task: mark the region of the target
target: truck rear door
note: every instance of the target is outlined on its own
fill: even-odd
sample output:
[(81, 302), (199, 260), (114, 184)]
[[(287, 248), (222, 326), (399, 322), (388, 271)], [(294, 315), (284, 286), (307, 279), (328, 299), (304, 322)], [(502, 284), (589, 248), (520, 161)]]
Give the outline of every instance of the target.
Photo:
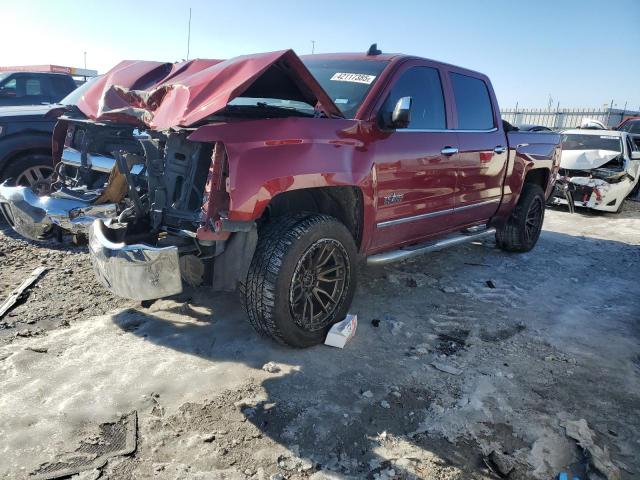
[(451, 69), (448, 73), (448, 80), (454, 102), (459, 153), (456, 158), (457, 168), (457, 181), (454, 199), (454, 214), (452, 218), (453, 226), (463, 226), (484, 221), (494, 215), (501, 200), (503, 183), (508, 156), (508, 147), (493, 92), (487, 79), (480, 76), (474, 76), (465, 71), (460, 72)]
[(399, 98), (412, 97), (411, 119), (407, 128), (388, 129), (388, 135), (376, 143), (375, 159), (377, 182), (376, 226), (374, 231), (372, 248), (380, 250), (387, 246), (413, 242), (445, 230), (449, 227), (453, 206), (453, 197), (456, 180), (455, 156), (457, 139), (456, 132), (446, 128), (450, 120), (445, 103), (440, 69), (428, 62), (412, 61), (403, 65), (396, 73), (381, 101), (378, 117), (389, 118)]

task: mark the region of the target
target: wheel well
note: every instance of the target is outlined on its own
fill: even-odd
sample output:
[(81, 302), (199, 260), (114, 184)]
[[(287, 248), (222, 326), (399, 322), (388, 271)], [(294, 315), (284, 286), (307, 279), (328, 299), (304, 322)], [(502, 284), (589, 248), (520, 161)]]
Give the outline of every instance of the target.
[(272, 199), (260, 220), (292, 213), (307, 212), (322, 213), (333, 216), (343, 223), (351, 233), (359, 249), (362, 237), (363, 215), (363, 199), (361, 190), (357, 187), (343, 186), (335, 187), (321, 187), (289, 191), (279, 194)]
[(22, 157), (30, 155), (45, 155), (51, 158), (52, 154), (51, 150), (43, 148), (32, 148), (18, 151), (5, 158), (0, 165), (0, 177), (2, 177), (7, 169), (13, 162)]
[(540, 168), (531, 170), (526, 174), (525, 178), (524, 183), (533, 183), (538, 185), (545, 191), (548, 184), (549, 177), (550, 173), (548, 169), (544, 168)]

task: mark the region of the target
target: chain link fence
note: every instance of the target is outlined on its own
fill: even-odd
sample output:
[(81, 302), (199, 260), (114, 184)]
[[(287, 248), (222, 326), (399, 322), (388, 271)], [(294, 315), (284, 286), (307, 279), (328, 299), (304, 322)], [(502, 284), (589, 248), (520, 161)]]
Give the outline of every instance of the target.
[(622, 120), (631, 116), (640, 116), (640, 112), (608, 108), (604, 109), (591, 108), (559, 109), (552, 110), (546, 109), (525, 109), (516, 107), (515, 109), (501, 110), (502, 118), (513, 125), (536, 125), (545, 126), (555, 130), (559, 130), (578, 127), (586, 119), (590, 119), (597, 120), (608, 126), (613, 127), (619, 124)]

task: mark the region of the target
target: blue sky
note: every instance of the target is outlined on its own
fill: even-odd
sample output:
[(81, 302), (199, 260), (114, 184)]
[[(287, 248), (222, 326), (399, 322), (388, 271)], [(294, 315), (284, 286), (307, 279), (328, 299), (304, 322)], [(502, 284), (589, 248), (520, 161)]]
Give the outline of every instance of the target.
[(365, 51), (373, 41), (384, 51), (408, 53), (444, 61), (480, 71), (490, 76), (502, 107), (546, 107), (550, 97), (564, 107), (596, 107), (612, 101), (621, 108), (628, 102), (628, 108), (640, 108), (640, 0), (445, 1), (333, 1), (163, 1), (30, 0), (26, 1), (0, 0), (2, 15), (0, 65), (14, 65), (47, 63), (83, 66), (83, 52), (87, 50), (87, 66), (103, 72), (122, 59), (147, 59), (173, 61), (186, 58), (188, 9), (192, 8), (191, 39), (191, 57), (226, 58), (241, 54), (292, 48), (299, 54), (309, 53), (314, 39), (316, 52)]

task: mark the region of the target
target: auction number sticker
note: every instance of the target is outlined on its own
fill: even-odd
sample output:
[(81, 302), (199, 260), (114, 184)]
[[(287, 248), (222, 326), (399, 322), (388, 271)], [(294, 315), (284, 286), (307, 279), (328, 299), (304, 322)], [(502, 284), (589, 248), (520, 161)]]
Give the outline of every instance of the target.
[(370, 84), (375, 80), (376, 76), (364, 74), (348, 73), (343, 73), (337, 72), (332, 76), (330, 80), (335, 81), (351, 82), (356, 83)]

